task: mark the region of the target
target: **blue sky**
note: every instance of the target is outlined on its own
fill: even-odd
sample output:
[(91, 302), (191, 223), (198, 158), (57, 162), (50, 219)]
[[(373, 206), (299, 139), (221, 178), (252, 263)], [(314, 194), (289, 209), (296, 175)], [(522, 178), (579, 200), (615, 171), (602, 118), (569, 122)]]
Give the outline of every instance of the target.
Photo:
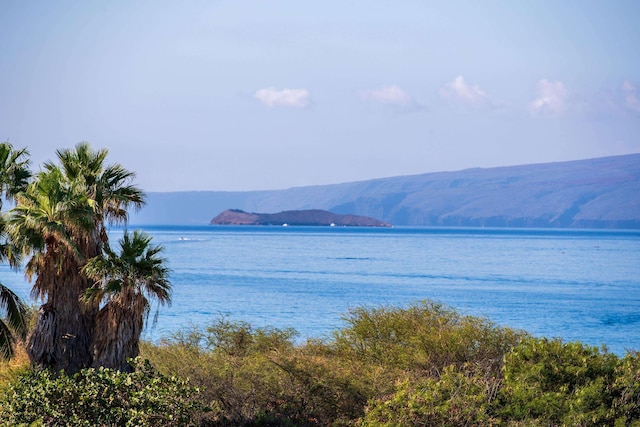
[(640, 152), (640, 2), (635, 0), (495, 1), (334, 0), (124, 1), (0, 1), (0, 140), (8, 140), (16, 147), (27, 147), (37, 168), (43, 161), (53, 159), (57, 148), (73, 147), (79, 140), (110, 149), (110, 158), (137, 172), (137, 183), (147, 191), (275, 189), (469, 168), (560, 161)]

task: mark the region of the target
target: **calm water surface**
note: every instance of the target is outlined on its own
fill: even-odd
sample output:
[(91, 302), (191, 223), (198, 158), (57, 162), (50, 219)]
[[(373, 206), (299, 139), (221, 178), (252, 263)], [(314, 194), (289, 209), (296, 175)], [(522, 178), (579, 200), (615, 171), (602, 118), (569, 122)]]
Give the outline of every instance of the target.
[[(640, 349), (640, 231), (503, 230), (485, 229), (396, 228), (387, 229), (296, 227), (140, 227), (154, 237), (154, 243), (162, 244), (172, 272), (173, 305), (160, 308), (157, 326), (144, 332), (144, 338), (154, 340), (192, 324), (205, 326), (221, 314), (259, 326), (294, 327), (302, 338), (325, 336), (344, 325), (341, 318), (351, 307), (389, 305), (402, 306), (425, 299), (432, 299), (451, 305), (462, 313), (487, 317), (498, 324), (526, 330), (536, 335), (582, 341), (594, 345), (606, 344), (611, 351), (621, 354), (627, 349)], [(30, 287), (21, 276), (2, 268), (3, 281), (26, 298)], [(114, 241), (121, 236), (122, 230), (113, 230), (110, 235)]]

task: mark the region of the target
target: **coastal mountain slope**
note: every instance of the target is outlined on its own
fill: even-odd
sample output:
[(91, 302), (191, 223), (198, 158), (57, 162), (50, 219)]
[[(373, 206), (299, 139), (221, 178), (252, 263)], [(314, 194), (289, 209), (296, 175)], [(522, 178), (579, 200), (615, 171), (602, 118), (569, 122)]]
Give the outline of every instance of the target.
[(350, 214), (376, 218), (395, 225), (515, 227), (631, 228), (640, 228), (640, 154), (628, 155), (564, 162), (493, 168), (477, 168), (458, 171), (395, 177), (341, 184), (292, 188), (284, 190), (241, 192), (190, 192), (148, 193), (148, 206), (131, 218), (131, 224), (207, 224), (214, 215), (230, 207), (250, 212), (278, 212), (288, 210), (323, 209), (338, 214)]

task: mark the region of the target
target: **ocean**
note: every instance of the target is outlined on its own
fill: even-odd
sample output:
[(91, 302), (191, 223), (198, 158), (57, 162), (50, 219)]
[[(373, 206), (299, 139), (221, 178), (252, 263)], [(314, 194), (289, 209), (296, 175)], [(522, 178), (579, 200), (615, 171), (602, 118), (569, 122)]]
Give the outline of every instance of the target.
[[(344, 326), (343, 317), (353, 307), (404, 306), (427, 299), (443, 303), (464, 314), (485, 317), (499, 325), (525, 330), (536, 336), (559, 337), (566, 341), (578, 340), (591, 345), (606, 345), (609, 351), (622, 355), (627, 349), (640, 350), (640, 231), (528, 229), (415, 228), (411, 227), (375, 228), (312, 227), (153, 226), (138, 228), (152, 235), (154, 243), (164, 246), (173, 286), (172, 305), (153, 308), (143, 339), (154, 341), (193, 326), (205, 327), (221, 316), (244, 321), (255, 327), (295, 328), (300, 339), (329, 337), (332, 332)], [(20, 273), (14, 273), (2, 265), (2, 281), (27, 299), (30, 287)], [(122, 234), (122, 229), (112, 229), (110, 235), (113, 247)], [(151, 326), (157, 308), (157, 324)]]

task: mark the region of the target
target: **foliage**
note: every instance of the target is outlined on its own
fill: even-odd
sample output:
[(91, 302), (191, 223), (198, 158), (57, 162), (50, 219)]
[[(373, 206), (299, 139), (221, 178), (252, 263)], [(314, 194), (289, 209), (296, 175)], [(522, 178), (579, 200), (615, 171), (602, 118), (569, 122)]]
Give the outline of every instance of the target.
[[(544, 424), (572, 426), (577, 425), (613, 425), (618, 415), (614, 409), (615, 394), (612, 388), (620, 361), (618, 357), (596, 347), (587, 346), (578, 342), (564, 343), (560, 339), (529, 338), (507, 355), (504, 368), (504, 386), (502, 390), (503, 415), (510, 419), (519, 420), (536, 420)], [(634, 408), (629, 408), (631, 416)]]
[(486, 319), (461, 315), (453, 309), (432, 301), (424, 301), (404, 308), (386, 307), (370, 309), (364, 307), (352, 309), (345, 319), (347, 326), (335, 334), (335, 345), (339, 350), (372, 363), (428, 375), (437, 375), (441, 370), (450, 365), (461, 367), (467, 364), (480, 364), (489, 372), (499, 373), (503, 356), (526, 334), (511, 329), (498, 327)]
[[(631, 353), (621, 359), (614, 355), (582, 344), (532, 338), (523, 333), (497, 327), (482, 319), (460, 315), (450, 308), (430, 302), (422, 302), (406, 308), (355, 309), (350, 314), (347, 327), (337, 332), (331, 341), (309, 341), (296, 347), (282, 330), (253, 330), (249, 324), (221, 319), (203, 331), (196, 328), (159, 347), (146, 345), (144, 351), (162, 369), (190, 377), (199, 386), (206, 387), (207, 404), (211, 407), (209, 422), (213, 425), (328, 425), (401, 426), (443, 425), (458, 426), (481, 425), (530, 426), (569, 425), (634, 425), (638, 424), (640, 363), (637, 353)], [(198, 360), (197, 367), (184, 361)]]
[(16, 346), (14, 356), (9, 360), (0, 361), (0, 395), (12, 382), (16, 381), (19, 376), (27, 374), (30, 370), (30, 366), (28, 356), (23, 346)]
[(159, 346), (153, 346), (147, 343), (142, 346), (142, 354), (147, 357), (162, 371), (190, 378), (193, 384), (203, 389), (204, 402), (211, 408), (208, 418), (211, 425), (270, 425), (274, 426), (301, 425), (326, 425), (359, 417), (363, 412), (364, 404), (374, 391), (361, 364), (336, 357), (326, 344), (318, 342), (297, 346), (292, 341), (295, 335), (292, 329), (254, 328), (244, 322), (236, 322), (222, 316), (204, 330), (196, 329), (176, 335)]
[[(9, 261), (10, 265), (17, 266), (20, 261), (20, 257), (9, 237), (7, 232), (6, 219), (2, 209), (4, 199), (13, 199), (17, 193), (24, 189), (30, 176), (28, 153), (25, 149), (17, 150), (7, 142), (2, 142), (0, 146), (0, 261)], [(27, 308), (17, 295), (7, 287), (0, 283), (0, 360), (7, 360), (14, 356), (14, 347), (17, 339), (23, 340), (26, 338), (27, 328), (26, 322)]]
[(2, 313), (0, 323), (0, 359), (5, 360), (12, 358), (14, 355), (14, 347), (16, 343), (16, 339), (25, 340), (27, 332), (27, 319), (28, 308), (20, 298), (15, 293), (5, 286), (0, 283), (0, 313)]
[[(258, 328), (222, 316), (205, 327), (193, 326), (156, 345), (144, 342), (140, 351), (158, 371), (146, 364), (131, 375), (106, 369), (88, 370), (74, 377), (53, 378), (41, 372), (13, 379), (22, 368), (7, 372), (6, 394), (0, 402), (0, 419), (8, 424), (42, 422), (48, 425), (65, 425), (51, 414), (73, 420), (73, 425), (170, 425), (178, 419), (161, 418), (162, 423), (144, 411), (153, 407), (157, 414), (183, 414), (184, 424), (195, 423), (202, 426), (429, 426), (433, 425), (530, 427), (537, 426), (640, 426), (640, 356), (632, 351), (622, 358), (592, 346), (538, 338), (496, 327), (482, 319), (463, 316), (446, 307), (425, 301), (404, 309), (394, 308), (353, 310), (359, 315), (332, 339), (294, 343), (295, 333), (292, 329)], [(433, 355), (427, 347), (416, 344), (429, 342), (445, 354)], [(189, 389), (184, 400), (181, 386)], [(189, 385), (175, 378), (189, 378)], [(136, 394), (146, 386), (147, 395)], [(108, 406), (104, 399), (116, 399)], [(443, 339), (453, 339), (447, 346)]]
[(497, 387), (490, 379), (493, 374), (499, 374), (502, 358), (523, 334), (500, 328), (482, 319), (458, 315), (454, 310), (428, 301), (407, 308), (357, 309), (352, 312), (347, 328), (337, 332), (332, 341), (313, 340), (297, 346), (293, 344), (294, 331), (265, 328), (254, 329), (245, 322), (234, 322), (222, 317), (203, 330), (195, 327), (166, 341), (160, 346), (144, 345), (141, 351), (162, 371), (188, 378), (204, 390), (203, 395), (211, 409), (210, 418), (215, 425), (257, 425), (268, 420), (269, 425), (350, 425), (363, 416), (368, 401), (379, 400), (396, 392), (395, 384), (400, 380), (411, 381), (435, 377), (450, 365), (467, 370), (471, 365), (486, 384)]
[(469, 366), (460, 371), (452, 365), (445, 368), (441, 376), (437, 378), (431, 377), (423, 378), (415, 382), (407, 380), (400, 382), (395, 393), (389, 398), (378, 399), (369, 406), (365, 416), (358, 425), (364, 427), (419, 426), (462, 426), (481, 425), (485, 426), (498, 425), (500, 420), (491, 415), (491, 404), (498, 390), (499, 380), (483, 376), (481, 372), (474, 372)]
[(85, 369), (72, 376), (62, 375), (54, 377), (46, 370), (38, 371), (23, 376), (9, 386), (0, 403), (0, 422), (7, 426), (34, 423), (39, 421), (48, 426), (92, 426), (99, 425), (122, 426), (180, 426), (197, 425), (193, 416), (198, 407), (194, 399), (198, 389), (189, 386), (186, 381), (162, 375), (152, 368), (148, 361), (142, 362), (137, 358), (133, 363), (136, 369), (133, 373), (124, 373), (109, 369)]
[(614, 397), (613, 408), (617, 420), (621, 420), (625, 423), (629, 424), (635, 422), (634, 426), (640, 426), (640, 352), (628, 352), (618, 365), (615, 372), (615, 380), (613, 386), (613, 391)]
[(132, 288), (134, 292), (144, 294), (149, 297), (157, 298), (161, 304), (169, 303), (171, 286), (168, 280), (169, 270), (165, 267), (166, 260), (159, 256), (165, 248), (161, 246), (152, 244), (152, 237), (141, 231), (136, 230), (131, 234), (125, 230), (123, 238), (119, 240), (120, 253), (116, 253), (108, 247), (105, 247), (103, 256), (93, 257), (83, 268), (83, 273), (98, 283), (87, 291), (88, 298), (110, 301), (122, 294), (124, 289)]
[(0, 145), (0, 210), (2, 207), (4, 198), (13, 198), (19, 192), (25, 188), (31, 175), (29, 167), (30, 162), (28, 157), (29, 153), (25, 148), (17, 150), (8, 142), (2, 142)]

